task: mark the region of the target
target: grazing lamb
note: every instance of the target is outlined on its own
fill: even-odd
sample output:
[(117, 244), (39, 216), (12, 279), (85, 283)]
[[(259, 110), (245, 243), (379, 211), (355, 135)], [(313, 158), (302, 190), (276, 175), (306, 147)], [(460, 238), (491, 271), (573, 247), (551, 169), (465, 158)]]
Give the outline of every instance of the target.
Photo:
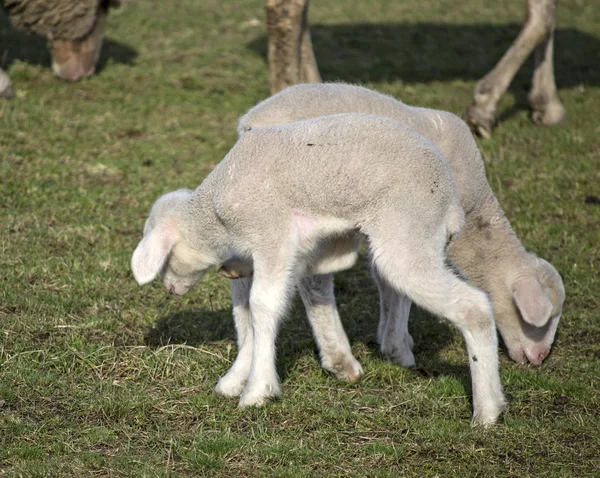
[[(466, 223), (460, 235), (448, 247), (448, 255), (455, 267), (475, 286), (489, 293), (497, 326), (504, 340), (511, 358), (518, 362), (530, 362), (539, 366), (549, 353), (559, 321), (565, 296), (564, 287), (559, 274), (551, 264), (524, 249), (508, 222), (487, 181), (481, 154), (466, 124), (452, 113), (406, 105), (390, 96), (362, 87), (345, 84), (302, 84), (288, 88), (251, 108), (239, 121), (238, 133), (242, 135), (249, 130), (337, 113), (369, 113), (388, 117), (400, 121), (431, 140), (447, 160), (456, 184), (461, 204), (466, 216)], [(383, 355), (389, 360), (404, 366), (413, 366), (412, 339), (408, 332), (407, 323), (411, 302), (407, 297), (399, 294), (384, 281), (378, 281), (381, 301), (381, 318), (378, 330), (378, 337)], [(331, 321), (339, 320), (330, 286), (322, 286), (321, 295), (329, 298)], [(324, 335), (325, 331), (315, 331), (315, 336)], [(351, 359), (346, 357), (340, 361), (350, 363)], [(342, 326), (335, 324), (336, 331)]]
[[(64, 80), (76, 81), (93, 74), (99, 57), (109, 8), (119, 6), (123, 0), (58, 0), (51, 2), (47, 0), (0, 0), (0, 4), (13, 24), (19, 28), (46, 38), (52, 57), (52, 67), (55, 75)], [(0, 68), (0, 97), (12, 97), (12, 91), (8, 75)]]
[[(350, 114), (322, 117), (286, 125), (262, 128), (244, 134), (225, 158), (195, 191), (179, 190), (157, 200), (144, 227), (144, 236), (133, 254), (131, 266), (138, 284), (150, 283), (160, 272), (167, 290), (182, 295), (192, 288), (210, 266), (219, 264), (228, 257), (239, 257), (253, 268), (252, 279), (243, 279), (234, 296), (239, 350), (235, 363), (217, 385), (216, 392), (231, 397), (240, 395), (239, 406), (260, 405), (281, 393), (275, 366), (275, 342), (278, 325), (296, 287), (311, 276), (330, 273), (349, 267), (356, 258), (357, 236), (365, 236), (378, 277), (426, 309), (451, 320), (462, 331), (468, 348), (473, 388), (474, 422), (484, 424), (493, 424), (505, 405), (498, 369), (497, 338), (488, 296), (457, 277), (445, 264), (446, 243), (460, 231), (463, 213), (447, 163), (430, 141), (395, 120), (374, 115)], [(305, 282), (305, 290), (316, 285)]]
[[(556, 8), (557, 0), (527, 0), (527, 18), (519, 35), (495, 67), (476, 85), (473, 102), (466, 111), (468, 122), (474, 132), (485, 137), (490, 137), (494, 125), (497, 105), (509, 86), (516, 73), (531, 53), (535, 50), (535, 65), (529, 101), (533, 111), (533, 119), (537, 124), (550, 125), (562, 122), (566, 117), (566, 110), (558, 98), (553, 66), (553, 44), (556, 16)], [(309, 0), (266, 0), (266, 5), (268, 40), (268, 56), (271, 84), (271, 92), (275, 93), (291, 85), (308, 82), (320, 82), (320, 75), (313, 51), (308, 20), (308, 12)]]

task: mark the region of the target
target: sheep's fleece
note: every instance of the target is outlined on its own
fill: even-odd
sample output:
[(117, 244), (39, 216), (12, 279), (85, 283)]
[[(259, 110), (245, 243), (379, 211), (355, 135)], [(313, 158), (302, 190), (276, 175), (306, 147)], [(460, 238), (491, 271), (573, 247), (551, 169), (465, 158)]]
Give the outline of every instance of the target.
[(18, 28), (39, 35), (48, 39), (75, 40), (81, 39), (90, 33), (96, 21), (99, 8), (117, 7), (124, 3), (120, 0), (0, 0), (0, 4), (5, 10), (12, 23)]
[[(290, 87), (254, 106), (239, 121), (238, 132), (241, 136), (247, 131), (262, 127), (288, 123), (324, 115), (355, 112), (381, 115), (402, 122), (432, 141), (447, 160), (452, 171), (466, 219), (466, 224), (458, 238), (449, 245), (448, 254), (451, 261), (471, 283), (489, 293), (492, 301), (496, 322), (511, 357), (516, 361), (540, 365), (548, 354), (555, 335), (565, 297), (564, 285), (556, 269), (546, 261), (525, 250), (513, 231), (486, 179), (484, 165), (479, 149), (466, 123), (452, 113), (426, 108), (408, 106), (392, 97), (363, 87), (340, 83), (303, 84)], [(409, 335), (407, 325), (410, 302), (378, 280), (381, 300), (381, 318), (378, 331), (382, 352), (389, 360), (404, 366), (413, 366), (412, 339)], [(331, 310), (331, 317), (337, 316), (337, 311)]]
[(132, 256), (132, 271), (139, 284), (147, 283), (160, 273), (168, 290), (182, 295), (196, 285), (208, 268), (234, 256), (251, 261), (254, 272), (246, 293), (232, 294), (239, 347), (235, 362), (215, 389), (224, 396), (240, 396), (239, 406), (260, 405), (281, 393), (275, 365), (275, 341), (279, 323), (296, 291), (310, 275), (332, 273), (349, 267), (356, 258), (357, 236), (365, 237), (378, 277), (432, 313), (446, 317), (462, 331), (467, 345), (472, 379), (474, 420), (485, 425), (494, 423), (505, 405), (498, 369), (497, 337), (488, 295), (462, 281), (445, 263), (446, 243), (459, 232), (464, 216), (448, 164), (431, 141), (396, 120), (369, 114), (337, 114), (274, 127), (260, 128), (243, 135), (225, 158), (195, 191), (178, 191), (157, 200), (144, 227), (144, 236)]

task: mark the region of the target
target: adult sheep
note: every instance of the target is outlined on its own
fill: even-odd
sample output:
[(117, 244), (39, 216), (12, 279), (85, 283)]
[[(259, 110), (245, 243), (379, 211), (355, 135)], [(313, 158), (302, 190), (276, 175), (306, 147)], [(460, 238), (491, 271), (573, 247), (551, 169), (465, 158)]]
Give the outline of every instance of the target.
[[(52, 67), (56, 76), (67, 81), (78, 81), (93, 74), (100, 54), (109, 9), (121, 5), (125, 0), (34, 0), (0, 0), (0, 4), (14, 26), (27, 32), (42, 36), (48, 40), (48, 45), (52, 58)], [(12, 97), (12, 91), (9, 76), (0, 68), (0, 97)]]
[[(527, 17), (520, 33), (511, 46), (493, 69), (476, 84), (473, 100), (466, 112), (466, 119), (473, 132), (481, 136), (490, 137), (494, 125), (497, 106), (518, 70), (528, 57), (534, 51), (535, 65), (529, 97), (529, 102), (532, 109), (532, 118), (537, 124), (550, 125), (562, 122), (566, 117), (566, 111), (557, 94), (553, 65), (553, 46), (557, 0), (527, 0)], [(295, 84), (321, 81), (311, 42), (311, 37), (307, 19), (309, 0), (266, 0), (266, 6), (268, 45), (268, 54), (271, 88), (273, 94)]]

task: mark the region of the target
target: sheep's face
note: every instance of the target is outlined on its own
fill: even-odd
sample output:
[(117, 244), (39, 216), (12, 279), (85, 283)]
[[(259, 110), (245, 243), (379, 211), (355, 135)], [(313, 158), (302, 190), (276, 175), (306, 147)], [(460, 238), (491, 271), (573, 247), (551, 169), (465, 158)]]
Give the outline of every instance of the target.
[(52, 58), (52, 67), (56, 76), (64, 80), (75, 82), (92, 75), (95, 71), (96, 64), (99, 58), (102, 45), (105, 27), (108, 13), (103, 7), (99, 7), (97, 19), (92, 31), (84, 38), (77, 40), (64, 40), (54, 39), (49, 41), (49, 47)]
[(182, 295), (186, 293), (194, 287), (200, 282), (207, 270), (212, 264), (206, 261), (205, 255), (189, 247), (184, 242), (179, 242), (172, 249), (167, 260), (160, 273), (162, 277), (164, 285), (168, 292)]
[(187, 212), (192, 191), (188, 190), (178, 190), (163, 196), (156, 201), (145, 224), (143, 237), (133, 254), (131, 262), (132, 270), (135, 278), (140, 285), (148, 283), (160, 274), (168, 291), (180, 295), (185, 294), (199, 282), (208, 268), (216, 262), (209, 247), (203, 247), (196, 236), (195, 247), (189, 247), (187, 238), (190, 234), (185, 226), (185, 222), (189, 219)]
[(509, 288), (510, 294), (506, 294), (501, 297), (492, 297), (496, 322), (510, 356), (513, 360), (523, 363), (529, 362), (539, 366), (548, 355), (555, 336), (560, 318), (565, 297), (564, 287), (560, 276), (554, 267), (544, 260), (536, 257), (534, 261), (534, 265), (529, 274), (513, 282)]

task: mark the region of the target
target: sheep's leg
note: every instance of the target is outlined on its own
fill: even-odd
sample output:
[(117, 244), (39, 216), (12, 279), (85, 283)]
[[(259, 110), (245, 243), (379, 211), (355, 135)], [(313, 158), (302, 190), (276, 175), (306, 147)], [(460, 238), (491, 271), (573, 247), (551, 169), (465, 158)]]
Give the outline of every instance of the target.
[(351, 348), (348, 339), (341, 323), (335, 301), (333, 286), (333, 274), (307, 276), (301, 280), (299, 289), (316, 342), (320, 351), (321, 363), (323, 368), (333, 373), (339, 379), (350, 381), (356, 380), (364, 374), (359, 362), (353, 357)]
[(558, 97), (554, 74), (553, 61), (554, 25), (553, 23), (551, 33), (548, 39), (536, 48), (535, 53), (535, 68), (532, 80), (532, 87), (529, 96), (529, 101), (533, 111), (533, 119), (536, 123), (544, 125), (550, 125), (562, 122), (566, 117), (566, 111)]
[(401, 230), (392, 235), (389, 226), (386, 231), (375, 228), (368, 234), (376, 268), (381, 277), (397, 290), (409, 297), (420, 306), (433, 313), (447, 318), (458, 327), (465, 339), (468, 353), (472, 379), (473, 401), (473, 422), (485, 425), (494, 423), (504, 408), (505, 404), (499, 373), (497, 342), (497, 336), (491, 306), (486, 294), (462, 281), (450, 272), (444, 264), (443, 245), (439, 245), (439, 249), (422, 247), (411, 250), (410, 258), (390, 248), (391, 244), (411, 244), (411, 238), (402, 236)]
[(285, 311), (299, 279), (295, 275), (304, 269), (300, 264), (296, 264), (292, 258), (297, 257), (293, 250), (284, 256), (280, 254), (279, 260), (266, 254), (257, 254), (253, 257), (254, 267), (253, 283), (250, 292), (250, 320), (252, 332), (252, 359), (247, 382), (240, 397), (239, 406), (263, 405), (271, 398), (279, 396), (281, 391), (275, 365), (275, 342), (280, 320)]
[(318, 81), (319, 77), (311, 42), (307, 19), (308, 15), (308, 0), (266, 0), (267, 33), (268, 39), (268, 58), (270, 73), (271, 93), (275, 93), (289, 86), (305, 81)]
[(322, 82), (312, 44), (310, 29), (308, 21), (308, 15), (309, 1), (306, 0), (302, 16), (301, 33), (301, 83), (317, 83)]
[(13, 92), (11, 87), (11, 83), (9, 75), (0, 67), (0, 98), (4, 98), (9, 99), (13, 97)]
[(528, 0), (528, 15), (524, 26), (517, 38), (495, 67), (476, 85), (473, 101), (466, 113), (468, 122), (475, 133), (485, 137), (490, 137), (493, 126), (498, 102), (504, 94), (517, 71), (533, 50), (539, 45), (547, 40), (552, 31), (556, 14), (556, 0)]
[(237, 356), (230, 370), (219, 381), (215, 389), (216, 392), (227, 397), (235, 397), (240, 395), (246, 384), (250, 370), (252, 359), (252, 346), (253, 336), (249, 305), (250, 293), (252, 282), (252, 278), (242, 278), (230, 281), (230, 285), (233, 308), (233, 314), (237, 336), (238, 351)]
[(380, 319), (378, 327), (377, 338), (382, 355), (390, 362), (405, 367), (415, 367), (415, 361), (413, 351), (414, 342), (408, 331), (408, 324), (410, 309), (412, 302), (409, 298), (404, 295), (399, 293), (383, 279), (379, 277), (376, 270), (372, 270), (372, 275), (377, 285), (380, 299)]

